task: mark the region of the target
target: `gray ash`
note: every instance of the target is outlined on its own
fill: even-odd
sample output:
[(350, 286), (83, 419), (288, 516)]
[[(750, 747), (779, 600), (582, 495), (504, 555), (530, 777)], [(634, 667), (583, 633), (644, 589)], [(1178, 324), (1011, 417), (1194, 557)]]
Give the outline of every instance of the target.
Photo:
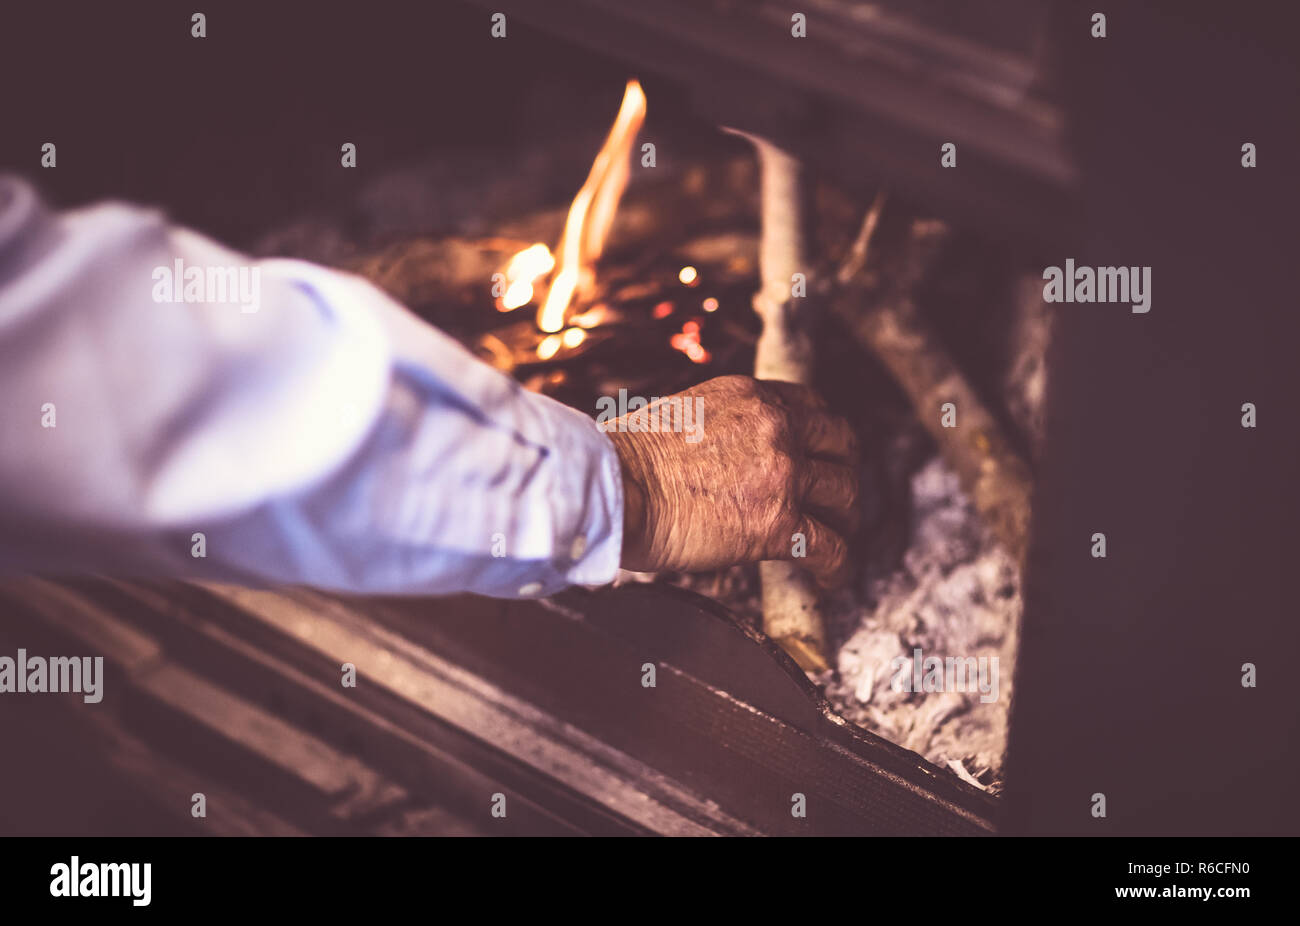
[[(818, 679), (830, 703), (846, 718), (949, 769), (958, 761), (969, 775), (994, 792), (1000, 788), (1014, 663), (1016, 630), (1021, 610), (1018, 569), (1012, 557), (992, 538), (952, 472), (936, 456), (911, 478), (912, 515), (908, 546), (897, 569), (872, 582), (862, 603), (840, 599), (831, 615), (838, 626), (853, 626), (835, 657), (835, 668)], [(944, 668), (942, 675), (923, 675), (921, 690), (912, 692), (917, 649), (921, 660), (936, 657)], [(964, 660), (970, 676), (948, 672), (949, 658)]]

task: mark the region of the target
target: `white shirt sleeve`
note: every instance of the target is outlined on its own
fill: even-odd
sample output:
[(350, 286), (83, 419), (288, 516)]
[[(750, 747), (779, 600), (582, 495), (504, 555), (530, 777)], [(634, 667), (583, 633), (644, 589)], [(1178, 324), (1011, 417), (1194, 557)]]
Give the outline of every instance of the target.
[(619, 464), (612, 444), (589, 417), (519, 386), (359, 278), (297, 260), (252, 260), (136, 206), (110, 203), (61, 214), (45, 209), (30, 185), (0, 176), (0, 571), (189, 577), (254, 584), (292, 583), (364, 593), (479, 593), (508, 597), (546, 595), (569, 585), (611, 582), (620, 558), (623, 510)]

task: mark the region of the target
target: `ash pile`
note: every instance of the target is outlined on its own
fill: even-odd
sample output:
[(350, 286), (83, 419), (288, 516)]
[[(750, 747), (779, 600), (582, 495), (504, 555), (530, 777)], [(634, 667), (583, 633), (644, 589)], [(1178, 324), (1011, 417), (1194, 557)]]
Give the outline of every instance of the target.
[(937, 456), (915, 474), (910, 482), (912, 517), (909, 545), (894, 571), (867, 584), (861, 603), (840, 602), (837, 617), (846, 635), (835, 656), (835, 669), (817, 678), (828, 699), (842, 716), (953, 771), (968, 782), (995, 792), (1000, 789), (1015, 655), (1015, 639), (1022, 606), (1017, 562), (986, 528), (954, 472)]

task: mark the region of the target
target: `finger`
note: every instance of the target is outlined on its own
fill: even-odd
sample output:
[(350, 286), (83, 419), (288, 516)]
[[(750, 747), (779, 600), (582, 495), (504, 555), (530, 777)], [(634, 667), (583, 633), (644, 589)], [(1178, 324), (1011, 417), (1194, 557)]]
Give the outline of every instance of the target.
[(858, 479), (856, 470), (849, 466), (817, 459), (809, 459), (798, 464), (799, 495), (805, 505), (836, 511), (857, 507)]
[(783, 544), (777, 549), (769, 551), (770, 558), (790, 560), (807, 569), (822, 587), (831, 588), (847, 583), (850, 573), (846, 544), (841, 537), (822, 522), (809, 516), (804, 516), (799, 521), (792, 538), (792, 542)]
[(808, 454), (834, 458), (856, 464), (858, 457), (858, 442), (849, 424), (840, 416), (830, 412), (824, 399), (814, 390), (803, 384), (772, 380), (763, 381), (770, 393), (789, 414), (793, 432)]
[(862, 521), (862, 515), (861, 508), (856, 504), (850, 507), (834, 509), (810, 505), (807, 510), (811, 515), (826, 524), (840, 536), (848, 538), (855, 536), (858, 532)]
[(856, 465), (859, 457), (858, 441), (850, 425), (840, 416), (823, 412), (813, 412), (802, 418), (794, 421), (796, 432), (808, 454), (825, 457)]

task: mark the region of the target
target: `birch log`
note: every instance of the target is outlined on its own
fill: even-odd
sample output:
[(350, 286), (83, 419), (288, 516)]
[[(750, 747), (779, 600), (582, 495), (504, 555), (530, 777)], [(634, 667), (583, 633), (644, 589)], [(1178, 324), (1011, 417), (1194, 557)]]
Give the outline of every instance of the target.
[[(810, 263), (805, 252), (808, 202), (802, 168), (797, 159), (763, 139), (746, 135), (757, 150), (761, 171), (761, 231), (759, 253), (761, 285), (752, 302), (764, 325), (756, 347), (755, 377), (811, 384), (815, 351), (808, 324), (810, 307), (802, 294), (813, 292)], [(807, 574), (793, 562), (775, 561), (760, 563), (764, 631), (784, 648), (805, 671), (825, 671), (829, 666), (826, 655), (826, 630), (815, 587)], [(804, 274), (801, 295), (794, 295), (795, 274)]]

